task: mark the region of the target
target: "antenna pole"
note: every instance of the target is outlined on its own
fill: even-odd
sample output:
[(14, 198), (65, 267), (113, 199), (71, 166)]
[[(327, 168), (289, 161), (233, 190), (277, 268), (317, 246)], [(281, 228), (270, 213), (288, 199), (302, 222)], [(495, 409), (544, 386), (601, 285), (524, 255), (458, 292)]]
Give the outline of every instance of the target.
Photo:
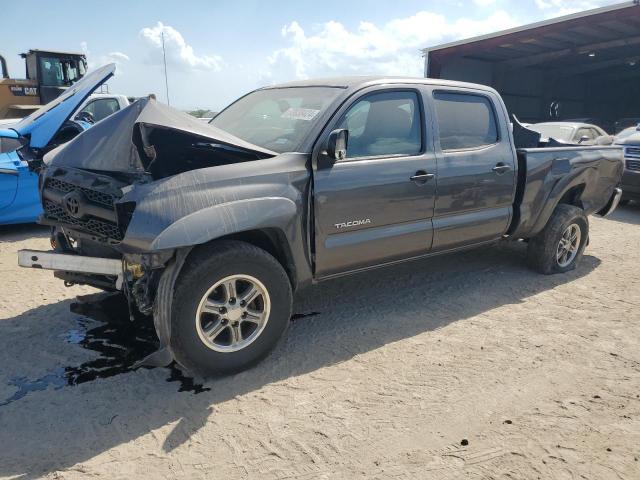
[(165, 47), (164, 36), (164, 32), (161, 32), (162, 43), (163, 55), (164, 70), (165, 78), (165, 86), (166, 92), (167, 104), (170, 105), (169, 93), (168, 80), (167, 71), (166, 56)]

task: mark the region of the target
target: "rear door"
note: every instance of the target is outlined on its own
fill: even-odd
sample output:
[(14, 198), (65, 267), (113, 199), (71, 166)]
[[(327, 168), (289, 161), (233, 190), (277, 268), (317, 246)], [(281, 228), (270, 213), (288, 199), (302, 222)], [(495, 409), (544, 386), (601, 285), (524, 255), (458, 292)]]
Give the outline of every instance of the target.
[(433, 251), (446, 250), (498, 239), (505, 233), (511, 220), (516, 178), (515, 152), (506, 120), (506, 114), (497, 96), (492, 93), (446, 87), (446, 89), (433, 88), (432, 98), (434, 105), (436, 154), (438, 158), (437, 196), (435, 206)]
[(372, 88), (360, 93), (342, 107), (321, 137), (318, 145), (323, 145), (332, 129), (344, 128), (350, 131), (346, 158), (333, 164), (316, 166), (314, 173), (315, 256), (316, 276), (323, 277), (421, 255), (429, 251), (432, 240), (432, 219), (435, 197), (435, 179), (436, 163), (431, 139), (424, 126), (425, 108), (421, 91), (416, 86)]

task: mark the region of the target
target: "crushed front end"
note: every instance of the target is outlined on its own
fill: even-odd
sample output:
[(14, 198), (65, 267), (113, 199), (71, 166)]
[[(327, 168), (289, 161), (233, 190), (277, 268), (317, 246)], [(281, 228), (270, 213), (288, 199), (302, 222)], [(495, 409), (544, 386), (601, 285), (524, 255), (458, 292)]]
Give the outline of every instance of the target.
[(27, 267), (49, 269), (68, 286), (80, 284), (113, 291), (120, 290), (126, 295), (131, 310), (152, 316), (160, 342), (160, 348), (145, 364), (164, 365), (172, 361), (169, 350), (171, 303), (173, 287), (185, 259), (196, 240), (178, 247), (159, 246), (155, 240), (178, 220), (209, 203), (223, 202), (236, 187), (238, 180), (217, 195), (220, 187), (212, 177), (200, 174), (201, 169), (255, 160), (272, 155), (201, 122), (148, 99), (142, 99), (103, 120), (71, 141), (49, 152), (44, 158), (44, 167), (40, 170), (39, 183), (43, 212), (38, 222), (52, 227), (51, 242), (53, 252), (21, 251), (18, 264)]

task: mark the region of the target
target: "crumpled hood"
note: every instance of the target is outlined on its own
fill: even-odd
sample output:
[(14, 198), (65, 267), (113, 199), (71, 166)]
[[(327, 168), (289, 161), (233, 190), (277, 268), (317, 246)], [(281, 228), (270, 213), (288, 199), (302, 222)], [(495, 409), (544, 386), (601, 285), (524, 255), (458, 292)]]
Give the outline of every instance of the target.
[(43, 159), (48, 166), (63, 166), (110, 172), (142, 173), (147, 170), (150, 161), (145, 154), (145, 132), (152, 128), (165, 129), (193, 135), (195, 141), (219, 144), (237, 148), (264, 157), (273, 157), (276, 153), (247, 142), (209, 124), (203, 122), (188, 114), (174, 109), (149, 98), (142, 98), (126, 108), (108, 117), (82, 133), (69, 142), (49, 152)]
[(94, 91), (114, 74), (116, 65), (112, 63), (99, 68), (87, 74), (58, 97), (23, 119), (14, 124), (7, 126), (23, 137), (29, 137), (29, 144), (33, 149), (45, 148), (61, 127), (70, 117), (77, 108)]

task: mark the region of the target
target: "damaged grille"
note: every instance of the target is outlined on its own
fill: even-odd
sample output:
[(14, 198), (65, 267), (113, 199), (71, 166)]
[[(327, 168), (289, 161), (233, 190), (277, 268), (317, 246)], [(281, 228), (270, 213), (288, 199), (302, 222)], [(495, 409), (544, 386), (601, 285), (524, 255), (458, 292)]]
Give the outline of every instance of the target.
[(79, 187), (56, 178), (50, 178), (47, 182), (47, 187), (64, 193), (68, 193), (75, 190), (83, 193), (87, 198), (89, 200), (105, 206), (109, 208), (113, 208), (113, 203), (116, 198), (112, 195), (87, 188)]
[(94, 219), (77, 219), (66, 213), (63, 208), (50, 201), (45, 200), (44, 205), (44, 209), (47, 216), (51, 218), (55, 218), (62, 223), (79, 227), (88, 232), (97, 235), (110, 238), (116, 240), (121, 241), (123, 237), (117, 225), (110, 222)]
[[(118, 242), (123, 239), (122, 229), (118, 226), (115, 203), (122, 196), (115, 183), (88, 172), (68, 171), (60, 171), (46, 179), (42, 192), (44, 212), (47, 219), (96, 236)], [(61, 180), (60, 175), (66, 178)]]

